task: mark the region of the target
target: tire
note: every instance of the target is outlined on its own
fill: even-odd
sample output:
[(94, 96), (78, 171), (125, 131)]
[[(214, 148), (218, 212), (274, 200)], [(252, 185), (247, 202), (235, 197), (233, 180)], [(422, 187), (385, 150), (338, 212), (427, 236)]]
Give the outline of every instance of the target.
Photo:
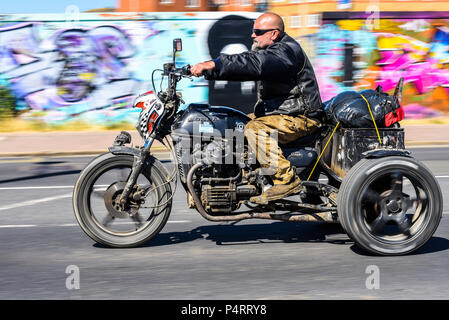
[[(159, 161), (152, 157), (147, 160), (138, 179), (138, 183), (145, 180), (153, 198), (155, 199), (153, 207), (149, 208), (150, 213), (148, 219), (141, 221), (135, 218), (134, 223), (140, 226), (135, 230), (120, 230), (128, 228), (127, 224), (134, 224), (128, 221), (117, 223), (118, 230), (111, 228), (117, 217), (111, 217), (111, 211), (106, 206), (105, 196), (101, 200), (101, 195), (95, 199), (95, 184), (114, 170), (131, 171), (133, 163), (133, 155), (114, 155), (110, 153), (105, 153), (92, 160), (81, 173), (76, 183), (73, 193), (73, 205), (75, 216), (81, 228), (91, 239), (108, 247), (136, 247), (148, 241), (157, 235), (167, 222), (171, 211), (172, 199), (171, 183), (167, 183), (168, 172)], [(111, 225), (101, 223), (96, 211), (106, 212), (105, 217)], [(104, 193), (105, 195), (115, 182), (112, 174), (111, 183)], [(128, 218), (132, 220), (128, 214), (122, 212), (124, 216), (120, 220)], [(127, 178), (119, 179), (123, 185)], [(144, 210), (143, 207), (139, 209), (139, 213)], [(152, 185), (156, 187), (153, 191)]]
[(378, 255), (402, 255), (410, 253), (416, 250), (426, 243), (435, 232), (441, 219), (443, 206), (441, 190), (434, 176), (426, 166), (413, 158), (394, 156), (375, 159), (363, 159), (352, 168), (344, 178), (337, 198), (339, 219), (344, 229), (352, 240), (360, 247), (367, 252)]

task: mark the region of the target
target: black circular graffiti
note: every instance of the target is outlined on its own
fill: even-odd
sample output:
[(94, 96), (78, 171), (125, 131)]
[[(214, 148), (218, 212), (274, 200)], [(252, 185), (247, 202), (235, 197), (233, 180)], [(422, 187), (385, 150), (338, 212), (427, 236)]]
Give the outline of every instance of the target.
[[(251, 37), (254, 20), (238, 15), (228, 15), (219, 20), (210, 28), (208, 36), (208, 47), (211, 58), (217, 58), (222, 51), (227, 47), (231, 45), (239, 45), (246, 48), (246, 50), (250, 50), (252, 43)], [(209, 103), (212, 105), (219, 105), (232, 107), (246, 113), (253, 113), (253, 107), (257, 99), (255, 91), (255, 88), (242, 94), (242, 83), (238, 82), (229, 82), (222, 86), (217, 86), (214, 81), (209, 81)]]

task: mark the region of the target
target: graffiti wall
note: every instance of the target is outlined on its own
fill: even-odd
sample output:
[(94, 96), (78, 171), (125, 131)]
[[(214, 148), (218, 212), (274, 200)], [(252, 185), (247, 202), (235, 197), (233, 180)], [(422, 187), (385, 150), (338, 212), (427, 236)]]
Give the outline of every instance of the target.
[[(251, 49), (251, 26), (259, 13), (204, 12), (200, 13), (149, 13), (135, 14), (123, 13), (109, 14), (83, 13), (75, 20), (66, 20), (65, 15), (0, 15), (0, 86), (8, 88), (15, 98), (21, 119), (37, 119), (52, 123), (63, 123), (73, 120), (81, 120), (96, 124), (120, 122), (135, 122), (139, 110), (131, 109), (134, 96), (152, 89), (151, 75), (153, 70), (162, 68), (163, 63), (171, 61), (173, 38), (183, 38), (183, 51), (177, 54), (177, 65), (192, 64), (215, 57), (222, 53), (237, 53)], [(299, 40), (310, 56), (317, 75), (323, 102), (346, 90), (374, 89), (379, 85), (391, 93), (401, 76), (405, 79), (403, 102), (408, 119), (446, 115), (449, 111), (449, 15), (443, 17), (438, 12), (416, 17), (411, 13), (396, 15), (381, 14), (380, 19), (373, 22), (366, 15), (353, 12), (347, 17), (333, 17), (329, 14), (323, 16), (323, 24), (318, 33)], [(201, 77), (179, 83), (185, 102), (208, 102), (237, 108), (250, 113), (256, 100), (255, 82), (204, 81)], [(157, 91), (161, 85), (160, 72), (155, 72), (155, 85)]]
[[(63, 122), (76, 119), (99, 123), (125, 121), (135, 121), (138, 111), (131, 108), (134, 97), (138, 94), (152, 89), (151, 75), (153, 70), (162, 68), (163, 64), (172, 60), (172, 38), (183, 38), (183, 51), (177, 54), (177, 65), (192, 64), (217, 56), (220, 52), (233, 53), (249, 50), (251, 46), (249, 42), (253, 21), (258, 14), (230, 15), (225, 13), (173, 14), (79, 14), (79, 20), (66, 21), (63, 15), (0, 16), (0, 85), (8, 88), (16, 98), (22, 119), (38, 119), (50, 122)], [(254, 83), (231, 84), (226, 82), (210, 83), (202, 79), (195, 78), (191, 81), (185, 79), (180, 85), (185, 102), (206, 102), (210, 100), (217, 104), (232, 106), (245, 110), (255, 102)], [(155, 72), (155, 89), (160, 88), (161, 82), (160, 72)], [(239, 100), (234, 90), (239, 90), (243, 98)]]
[(418, 118), (447, 115), (449, 108), (449, 17), (441, 17), (441, 13), (436, 12), (414, 18), (412, 13), (395, 14), (389, 17), (381, 16), (376, 22), (356, 13), (344, 19), (323, 19), (323, 26), (314, 38), (315, 44), (315, 54), (314, 65), (319, 79), (322, 96), (324, 101), (345, 90), (352, 90), (375, 89), (379, 84), (387, 92), (392, 93), (399, 79), (403, 76), (405, 85), (402, 100), (407, 118)]

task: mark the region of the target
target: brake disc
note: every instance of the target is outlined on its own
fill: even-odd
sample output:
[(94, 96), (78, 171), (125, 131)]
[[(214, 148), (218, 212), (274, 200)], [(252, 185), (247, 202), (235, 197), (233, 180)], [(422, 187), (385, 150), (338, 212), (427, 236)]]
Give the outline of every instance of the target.
[(110, 215), (115, 218), (128, 218), (130, 215), (128, 211), (122, 211), (120, 204), (120, 197), (127, 183), (119, 181), (120, 182), (116, 182), (109, 186), (105, 193), (104, 198), (105, 205)]

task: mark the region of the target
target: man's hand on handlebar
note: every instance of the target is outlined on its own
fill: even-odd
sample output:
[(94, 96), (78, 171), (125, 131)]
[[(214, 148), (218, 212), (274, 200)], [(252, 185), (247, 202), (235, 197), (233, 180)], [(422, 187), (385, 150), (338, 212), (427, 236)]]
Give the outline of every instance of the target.
[(193, 65), (190, 70), (192, 75), (198, 77), (202, 76), (204, 71), (206, 71), (211, 70), (215, 68), (215, 64), (214, 61), (205, 61), (207, 62), (203, 62)]

